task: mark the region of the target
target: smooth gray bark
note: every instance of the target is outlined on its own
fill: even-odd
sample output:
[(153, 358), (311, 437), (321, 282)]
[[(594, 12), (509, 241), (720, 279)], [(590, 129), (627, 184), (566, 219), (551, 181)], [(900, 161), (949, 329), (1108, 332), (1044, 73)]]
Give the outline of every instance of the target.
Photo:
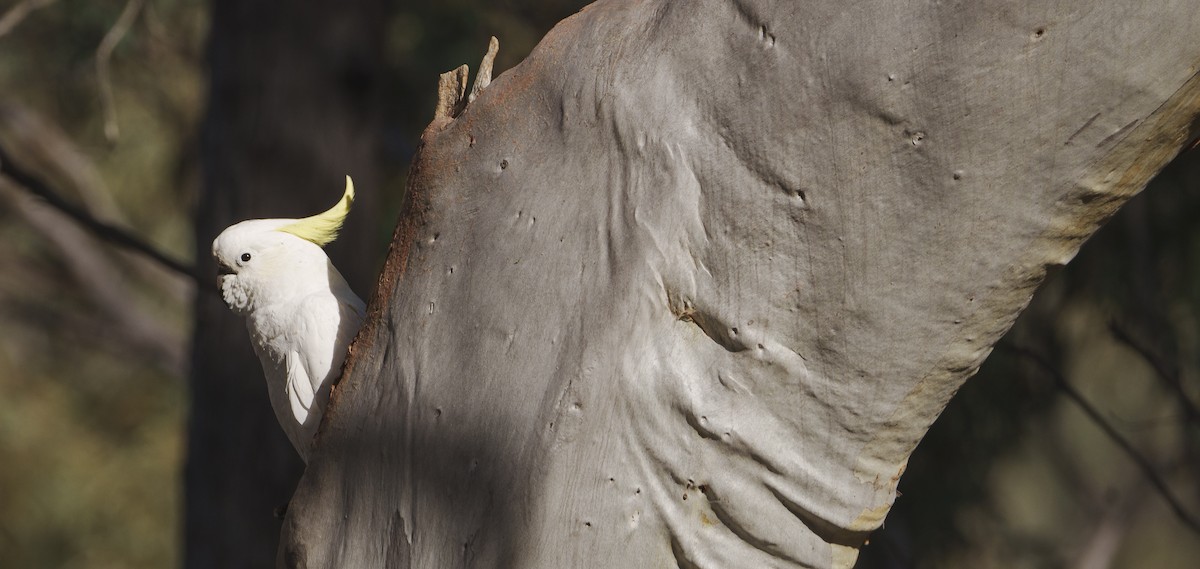
[(851, 567), (862, 543), (887, 515), (909, 454), (937, 415), (1023, 308), (1050, 265), (1066, 263), (1086, 237), (1192, 139), (1200, 102), (1200, 16), (1190, 0), (1001, 3), (622, 1), (601, 1), (560, 24), (520, 66), (500, 76), (458, 115), (438, 117), (426, 132), (411, 172), (409, 198), (364, 329), (354, 347), (284, 526), (279, 561), (293, 567)]

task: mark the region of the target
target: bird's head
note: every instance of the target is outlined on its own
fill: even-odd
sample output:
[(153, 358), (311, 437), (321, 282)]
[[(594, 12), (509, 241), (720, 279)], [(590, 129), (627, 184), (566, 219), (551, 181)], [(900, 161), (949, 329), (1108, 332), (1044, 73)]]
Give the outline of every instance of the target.
[(212, 248), (213, 256), (218, 266), (218, 284), (225, 302), (235, 313), (244, 314), (253, 311), (256, 307), (312, 292), (329, 285), (329, 260), (321, 248), (335, 239), (354, 199), (354, 189), (351, 179), (347, 175), (345, 191), (340, 201), (326, 212), (303, 219), (259, 219), (243, 221), (227, 228), (214, 240)]

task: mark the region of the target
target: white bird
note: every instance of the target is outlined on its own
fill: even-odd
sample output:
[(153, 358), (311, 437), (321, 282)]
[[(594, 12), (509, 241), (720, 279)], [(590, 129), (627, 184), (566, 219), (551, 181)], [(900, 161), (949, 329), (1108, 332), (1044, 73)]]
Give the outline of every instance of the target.
[(329, 397), (329, 383), (339, 374), (348, 346), (360, 328), (364, 315), (364, 306), (321, 248), (334, 240), (354, 200), (354, 187), (348, 175), (342, 199), (326, 212), (303, 219), (259, 219), (240, 222), (225, 229), (213, 242), (213, 255), (219, 267), (219, 287), (226, 305), (245, 318), (254, 349), (264, 369), (270, 400), (278, 421), (301, 457), (307, 462), (309, 449)]

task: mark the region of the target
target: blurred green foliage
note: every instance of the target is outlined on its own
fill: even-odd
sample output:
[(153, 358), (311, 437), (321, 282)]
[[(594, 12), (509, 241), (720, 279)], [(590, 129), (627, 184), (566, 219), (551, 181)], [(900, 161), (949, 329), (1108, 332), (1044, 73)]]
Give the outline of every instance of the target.
[[(178, 564), (186, 357), (191, 284), (131, 256), (97, 244), (66, 221), (0, 179), (0, 394), (0, 557), (4, 568), (167, 567)], [(1200, 536), (1179, 522), (1129, 459), (1040, 370), (1014, 353), (999, 349), (952, 403), (913, 457), (893, 513), (862, 556), (861, 567), (1192, 567), (1200, 551)], [(112, 54), (110, 78), (119, 137), (107, 138), (96, 50), (130, 3), (123, 0), (17, 0), (0, 5), (0, 142), (70, 199), (129, 228), (180, 259), (192, 251), (190, 218), (198, 187), (196, 131), (204, 110), (207, 4), (198, 0), (145, 0)], [(1150, 361), (1116, 336), (1112, 324), (1149, 348), (1159, 366), (1178, 377), (1185, 397), (1200, 402), (1200, 321), (1200, 274), (1200, 150), (1183, 157), (1092, 240), (1071, 265), (1054, 273), (1005, 341), (1046, 354), (1081, 392), (1160, 469), (1189, 509), (1200, 513), (1200, 427)], [(497, 73), (518, 63), (552, 25), (585, 2), (447, 0), (393, 5), (384, 60), (387, 70), (383, 166), (397, 189), (433, 108), (437, 75), (464, 62), (475, 68), (491, 34), (501, 39)], [(97, 271), (71, 252), (79, 248), (115, 271)], [(389, 212), (398, 209), (399, 192), (388, 192)]]
[[(183, 366), (189, 322), (187, 285), (143, 261), (99, 245), (58, 215), (6, 182), (0, 182), (0, 263), (0, 388), (6, 395), (0, 399), (0, 565), (7, 567), (168, 567), (176, 564), (179, 549), (180, 467), (184, 437)], [(96, 62), (97, 48), (126, 5), (123, 1), (61, 0), (54, 2), (9, 2), (0, 7), (0, 143), (74, 202), (87, 204), (97, 215), (126, 226), (182, 259), (190, 249), (190, 204), (196, 187), (191, 142), (201, 110), (203, 79), (201, 57), (206, 18), (204, 2), (165, 0), (148, 1), (111, 57), (111, 79), (121, 136), (113, 141), (105, 138)], [(164, 351), (146, 349), (147, 333), (158, 336)], [(96, 272), (86, 264), (88, 255), (111, 270)], [(131, 314), (129, 322), (113, 317), (118, 313)]]

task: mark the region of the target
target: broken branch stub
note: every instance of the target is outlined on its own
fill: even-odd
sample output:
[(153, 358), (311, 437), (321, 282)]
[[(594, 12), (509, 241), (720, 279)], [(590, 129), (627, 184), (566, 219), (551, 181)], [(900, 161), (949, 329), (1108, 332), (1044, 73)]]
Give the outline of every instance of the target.
[(498, 40), (494, 36), (490, 38), (488, 49), (483, 58), (478, 73), (468, 95), (467, 88), (469, 67), (465, 64), (451, 71), (442, 74), (439, 79), (437, 102), (434, 114), (434, 123), (439, 123), (458, 117), (468, 105), (476, 99), (490, 83), (494, 59), (498, 51)]
[(468, 103), (473, 102), (488, 86), (491, 83), (494, 60), (498, 52), (499, 45), (497, 37), (491, 36), (487, 50), (481, 62), (480, 67), (468, 98)]
[(464, 64), (451, 71), (442, 74), (439, 78), (437, 102), (434, 113), (434, 121), (452, 119), (458, 116), (465, 107), (466, 101), (465, 95), (469, 70), (468, 65)]

